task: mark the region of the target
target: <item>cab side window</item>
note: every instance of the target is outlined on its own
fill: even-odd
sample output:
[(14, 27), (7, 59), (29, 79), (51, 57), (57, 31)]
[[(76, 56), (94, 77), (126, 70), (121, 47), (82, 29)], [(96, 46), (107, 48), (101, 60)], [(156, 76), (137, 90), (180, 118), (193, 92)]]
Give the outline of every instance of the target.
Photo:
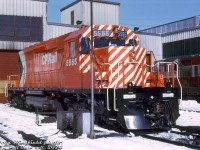
[(90, 39), (88, 38), (82, 38), (81, 41), (81, 53), (84, 54), (89, 54), (90, 52)]
[(69, 43), (70, 49), (70, 57), (73, 58), (75, 57), (75, 42), (71, 42)]
[(129, 42), (129, 46), (137, 46), (137, 44), (136, 40), (130, 39)]

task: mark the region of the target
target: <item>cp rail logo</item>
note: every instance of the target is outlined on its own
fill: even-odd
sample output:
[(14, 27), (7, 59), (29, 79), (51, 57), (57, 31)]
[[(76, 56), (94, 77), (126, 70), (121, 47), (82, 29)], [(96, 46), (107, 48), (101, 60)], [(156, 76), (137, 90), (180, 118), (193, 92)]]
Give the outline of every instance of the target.
[(57, 63), (57, 52), (53, 52), (55, 53), (44, 53), (42, 56), (42, 65), (45, 65)]

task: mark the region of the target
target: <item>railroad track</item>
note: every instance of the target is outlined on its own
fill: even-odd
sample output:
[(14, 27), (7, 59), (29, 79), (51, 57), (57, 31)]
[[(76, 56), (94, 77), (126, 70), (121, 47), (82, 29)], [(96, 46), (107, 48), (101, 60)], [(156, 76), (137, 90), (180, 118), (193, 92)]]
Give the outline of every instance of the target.
[(177, 129), (183, 132), (191, 133), (195, 134), (200, 135), (200, 126), (181, 126), (175, 125), (173, 129), (177, 130), (175, 129)]
[(24, 150), (21, 146), (7, 137), (1, 133), (0, 134), (0, 149), (5, 150), (11, 150), (9, 149), (16, 150)]
[(198, 110), (193, 110), (191, 109), (187, 110), (189, 109), (184, 109), (180, 108), (179, 110), (183, 111), (194, 112), (200, 113), (200, 111)]
[(62, 148), (62, 143), (58, 141), (57, 142), (53, 142), (47, 141), (37, 137), (36, 136), (32, 134), (28, 134), (22, 131), (18, 131), (19, 134), (21, 134), (23, 139), (16, 141), (14, 141), (3, 134), (3, 133), (0, 129), (0, 150), (31, 150), (35, 149), (42, 150), (61, 150)]
[(0, 131), (0, 149), (3, 150), (25, 150), (32, 149), (30, 146), (25, 143), (18, 141), (14, 141), (3, 134), (3, 131)]
[(3, 150), (9, 150), (10, 149), (15, 150), (16, 148), (16, 147), (12, 145), (6, 140), (0, 136), (0, 149)]
[(141, 136), (145, 138), (156, 140), (163, 142), (164, 142), (180, 146), (185, 146), (189, 148), (191, 148), (200, 149), (200, 135), (186, 132), (173, 131), (167, 132), (169, 131), (142, 131), (144, 132), (138, 131), (133, 131), (132, 133), (137, 136)]

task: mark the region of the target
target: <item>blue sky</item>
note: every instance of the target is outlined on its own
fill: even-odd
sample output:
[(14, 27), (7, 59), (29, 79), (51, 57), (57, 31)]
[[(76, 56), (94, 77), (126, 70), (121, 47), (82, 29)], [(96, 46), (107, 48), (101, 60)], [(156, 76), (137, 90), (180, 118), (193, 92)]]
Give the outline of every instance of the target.
[[(133, 28), (137, 26), (141, 29), (147, 28), (167, 23), (174, 21), (183, 19), (198, 15), (200, 15), (200, 0), (109, 0), (112, 1), (121, 3), (120, 8), (120, 24), (128, 26), (133, 29)], [(53, 22), (60, 23), (60, 9), (74, 1), (76, 0), (49, 0), (48, 9), (48, 20), (49, 22)]]

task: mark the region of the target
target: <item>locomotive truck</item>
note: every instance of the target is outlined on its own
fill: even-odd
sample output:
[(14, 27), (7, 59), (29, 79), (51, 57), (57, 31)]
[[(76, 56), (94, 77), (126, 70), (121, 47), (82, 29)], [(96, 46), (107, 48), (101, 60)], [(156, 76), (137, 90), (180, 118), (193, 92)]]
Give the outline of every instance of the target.
[[(140, 46), (138, 37), (127, 27), (115, 25), (93, 25), (94, 50), (91, 55), (91, 26), (82, 26), (77, 30), (55, 38), (30, 46), (19, 52), (21, 63), (21, 73), (18, 75), (10, 75), (7, 77), (8, 85), (6, 92), (9, 102), (16, 104), (20, 107), (37, 107), (43, 110), (70, 111), (83, 111), (90, 110), (91, 106), (91, 68), (90, 61), (92, 56), (94, 59), (94, 80), (92, 81), (94, 85), (94, 105), (95, 121), (112, 125), (118, 125), (128, 129), (152, 129), (157, 128), (164, 129), (172, 126), (176, 121), (179, 116), (179, 95), (178, 88), (174, 87), (175, 74), (174, 67), (171, 67), (172, 79), (164, 78), (170, 70), (166, 70), (166, 74), (161, 74), (159, 61), (153, 64), (153, 54)], [(177, 65), (168, 61), (165, 66), (172, 66)]]

